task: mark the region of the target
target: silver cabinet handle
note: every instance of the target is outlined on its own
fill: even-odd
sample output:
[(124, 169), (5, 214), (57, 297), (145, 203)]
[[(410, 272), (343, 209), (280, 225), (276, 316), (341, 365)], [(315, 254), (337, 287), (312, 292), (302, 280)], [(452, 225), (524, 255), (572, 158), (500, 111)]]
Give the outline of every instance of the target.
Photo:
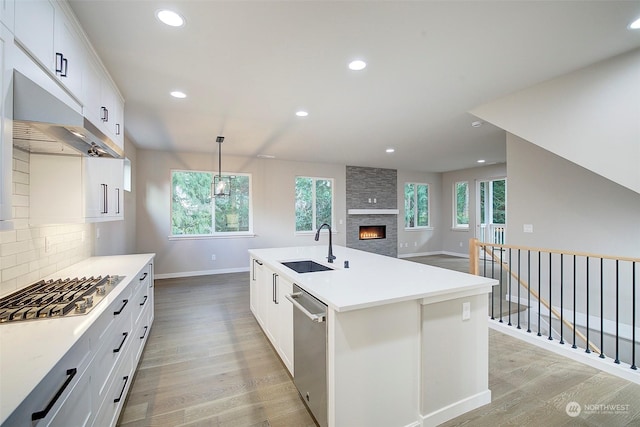
[(289, 300), (289, 301), (312, 321), (320, 323), (324, 322), (326, 317), (326, 313), (314, 314), (310, 312), (305, 308), (297, 301), (295, 299), (301, 296), (300, 292), (285, 295), (285, 298)]

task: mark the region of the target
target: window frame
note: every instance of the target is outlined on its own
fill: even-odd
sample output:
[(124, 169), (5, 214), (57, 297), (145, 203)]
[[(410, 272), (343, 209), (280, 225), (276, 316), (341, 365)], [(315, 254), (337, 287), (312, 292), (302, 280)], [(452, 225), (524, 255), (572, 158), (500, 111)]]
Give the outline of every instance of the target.
[(248, 207), (248, 231), (215, 231), (215, 197), (211, 196), (210, 206), (211, 210), (211, 227), (212, 233), (208, 234), (173, 234), (173, 176), (177, 172), (185, 172), (210, 174), (213, 184), (213, 177), (219, 173), (212, 171), (180, 169), (171, 169), (169, 185), (170, 189), (169, 194), (169, 209), (170, 213), (169, 220), (169, 240), (207, 239), (231, 238), (246, 237), (255, 237), (253, 226), (253, 196), (252, 173), (226, 172), (221, 172), (222, 176), (230, 176), (234, 177), (241, 176), (247, 176), (249, 181), (248, 184), (249, 191), (248, 198), (249, 202)]
[[(433, 228), (431, 224), (431, 209), (430, 184), (426, 183), (418, 182), (405, 182), (403, 188), (404, 213), (403, 217), (404, 231), (411, 231), (432, 230)], [(416, 218), (416, 223), (417, 225), (418, 212), (419, 214), (417, 199), (418, 194), (417, 187), (420, 186), (425, 186), (427, 190), (427, 225), (421, 225), (407, 226), (406, 221), (406, 189), (407, 185), (415, 185), (414, 194), (414, 218)]]
[[(468, 231), (470, 227), (469, 223), (471, 219), (470, 214), (470, 193), (469, 182), (470, 181), (466, 180), (454, 182), (452, 190), (453, 199), (452, 208), (453, 206), (452, 219), (452, 229), (458, 231)], [(457, 196), (458, 184), (466, 184), (466, 208), (467, 224), (462, 224), (458, 223), (458, 200)]]
[[(316, 200), (316, 181), (321, 180), (331, 181), (331, 193), (331, 224), (332, 232), (335, 233), (336, 231), (334, 226), (335, 222), (335, 179), (330, 177), (322, 177), (303, 175), (296, 175), (294, 179), (294, 222), (293, 226), (295, 235), (310, 235), (316, 233), (317, 229), (307, 230), (296, 230), (296, 211), (295, 206), (297, 201), (296, 196), (296, 181), (301, 178), (312, 179), (312, 225), (317, 223)], [(329, 232), (324, 229), (320, 232), (322, 233)]]

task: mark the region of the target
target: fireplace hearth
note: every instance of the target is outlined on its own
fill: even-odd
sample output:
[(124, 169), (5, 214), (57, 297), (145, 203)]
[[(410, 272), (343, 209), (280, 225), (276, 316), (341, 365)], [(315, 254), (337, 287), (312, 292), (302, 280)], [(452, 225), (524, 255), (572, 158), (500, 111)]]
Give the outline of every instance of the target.
[(369, 225), (370, 226), (359, 226), (359, 240), (365, 240), (386, 239), (386, 225), (372, 225), (374, 226)]

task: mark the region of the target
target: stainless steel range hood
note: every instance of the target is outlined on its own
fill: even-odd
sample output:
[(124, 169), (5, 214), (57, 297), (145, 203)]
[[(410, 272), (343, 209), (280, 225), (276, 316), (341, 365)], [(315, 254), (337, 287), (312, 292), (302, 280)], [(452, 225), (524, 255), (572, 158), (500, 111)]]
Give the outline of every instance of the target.
[(14, 145), (30, 152), (35, 153), (99, 157), (124, 158), (124, 151), (92, 123), (81, 114), (75, 111), (34, 82), (17, 71), (14, 71), (14, 81), (13, 96), (14, 100), (13, 123), (13, 133)]

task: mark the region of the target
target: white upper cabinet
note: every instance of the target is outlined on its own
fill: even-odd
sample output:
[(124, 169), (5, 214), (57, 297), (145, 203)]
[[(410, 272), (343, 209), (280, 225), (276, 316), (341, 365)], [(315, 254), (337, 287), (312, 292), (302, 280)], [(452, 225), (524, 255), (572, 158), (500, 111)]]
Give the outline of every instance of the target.
[(15, 37), (21, 46), (26, 51), (57, 79), (71, 94), (77, 98), (82, 94), (82, 75), (84, 68), (85, 55), (81, 40), (71, 21), (62, 10), (49, 0), (16, 1), (15, 8)]
[(83, 114), (106, 135), (116, 143), (120, 148), (124, 149), (124, 102), (117, 88), (85, 39), (72, 11), (63, 3), (58, 3), (48, 0), (20, 0), (15, 3), (15, 38), (20, 47), (43, 68), (64, 88), (69, 95), (82, 105)]
[(83, 107), (83, 114), (96, 125), (121, 148), (124, 148), (124, 109), (123, 102), (118, 92), (113, 86), (108, 76), (102, 72), (102, 68), (96, 62), (88, 60), (85, 65), (85, 81), (83, 93), (84, 106)]
[(7, 45), (12, 43), (12, 37), (6, 29), (0, 25), (0, 134), (0, 231), (4, 228), (10, 228), (10, 221), (12, 217), (12, 133), (11, 126), (6, 125), (8, 111), (6, 111), (8, 98), (10, 100), (8, 84), (11, 68), (5, 63)]
[(18, 1), (15, 6), (15, 38), (24, 49), (49, 70), (54, 70), (54, 41), (55, 9), (54, 5), (48, 0), (34, 0), (32, 1)]
[(30, 223), (35, 225), (40, 224), (97, 222), (121, 220), (124, 218), (123, 193), (123, 159), (112, 159), (31, 154), (30, 159)]
[(0, 0), (0, 20), (12, 33), (14, 30), (15, 3), (15, 0)]
[(63, 84), (77, 97), (81, 96), (83, 83), (83, 72), (85, 68), (85, 54), (80, 38), (71, 22), (64, 13), (58, 11), (56, 14), (54, 39), (55, 73), (59, 80)]

